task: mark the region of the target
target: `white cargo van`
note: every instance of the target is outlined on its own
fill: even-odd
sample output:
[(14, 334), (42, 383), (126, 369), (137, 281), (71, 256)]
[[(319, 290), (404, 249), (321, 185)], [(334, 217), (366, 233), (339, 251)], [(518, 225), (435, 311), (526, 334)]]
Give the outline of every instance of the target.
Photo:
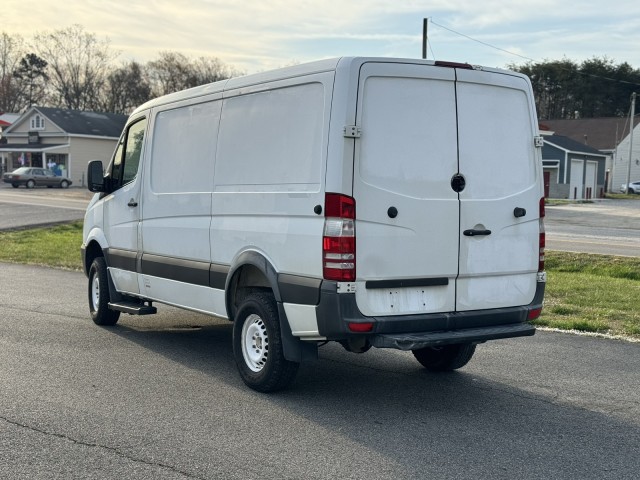
[(470, 360), (477, 344), (488, 340), (535, 334), (529, 322), (540, 314), (545, 286), (542, 170), (536, 114), (529, 80), (518, 73), (461, 64), (389, 58), (338, 58), (214, 83), (155, 99), (133, 111), (106, 172), (100, 162), (91, 162), (88, 171), (89, 190), (96, 192), (84, 219), (83, 265), (89, 279), (88, 296), (92, 319), (99, 325), (115, 325), (120, 314), (155, 314), (154, 301), (225, 318), (233, 322), (233, 352), (243, 381), (259, 392), (284, 388), (294, 377), (300, 362), (317, 358), (318, 345), (335, 340), (351, 351), (364, 352), (372, 346), (410, 350), (424, 367), (437, 372), (460, 368)]

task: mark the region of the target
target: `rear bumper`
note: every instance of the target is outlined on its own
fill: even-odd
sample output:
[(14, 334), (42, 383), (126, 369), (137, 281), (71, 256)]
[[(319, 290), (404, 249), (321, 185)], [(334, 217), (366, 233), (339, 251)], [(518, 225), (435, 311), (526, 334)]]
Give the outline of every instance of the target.
[(384, 334), (374, 336), (371, 340), (373, 346), (380, 348), (393, 348), (401, 350), (413, 350), (427, 347), (440, 346), (451, 344), (470, 343), (480, 343), (490, 340), (534, 335), (535, 331), (535, 327), (527, 323), (517, 323), (513, 324), (447, 331), (433, 332), (425, 332), (413, 334)]
[[(334, 282), (323, 282), (321, 289), (320, 302), (316, 310), (319, 334), (329, 340), (345, 340), (350, 338), (365, 337), (374, 346), (381, 348), (394, 348), (404, 350), (410, 350), (433, 346), (462, 343), (480, 343), (488, 340), (533, 335), (536, 329), (528, 322), (529, 312), (542, 307), (545, 283), (539, 281), (533, 301), (529, 305), (485, 310), (397, 316), (366, 317), (359, 311), (353, 294), (337, 294)], [(348, 328), (349, 323), (368, 323), (373, 323), (372, 331), (365, 333), (353, 333)]]

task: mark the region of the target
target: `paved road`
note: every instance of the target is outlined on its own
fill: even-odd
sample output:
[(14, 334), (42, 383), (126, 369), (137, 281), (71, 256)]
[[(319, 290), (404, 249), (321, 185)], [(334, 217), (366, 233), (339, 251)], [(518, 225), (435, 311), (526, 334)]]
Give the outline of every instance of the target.
[(291, 391), (266, 396), (246, 389), (237, 375), (230, 348), (231, 329), (225, 321), (160, 306), (160, 315), (142, 318), (126, 317), (114, 328), (98, 328), (88, 319), (85, 295), (86, 278), (79, 273), (0, 263), (0, 479), (75, 479), (98, 478), (157, 479), (281, 478), (286, 479), (472, 479), (637, 479), (640, 468), (640, 344), (544, 332), (530, 338), (499, 341), (480, 346), (473, 362), (456, 374), (430, 375), (406, 353), (376, 349), (361, 355), (349, 354), (334, 344), (322, 348), (320, 362), (302, 368)]
[[(577, 204), (548, 207), (545, 222), (547, 234), (547, 249), (558, 250), (617, 255), (636, 256), (640, 257), (640, 201), (605, 200), (590, 204)], [(49, 224), (81, 219), (92, 194), (83, 188), (71, 188), (67, 190), (51, 189), (14, 189), (7, 185), (0, 183), (0, 230), (25, 227), (33, 225)]]
[(30, 190), (20, 188), (14, 189), (3, 182), (0, 186), (0, 230), (19, 228), (42, 225), (49, 225), (83, 219), (85, 211), (92, 194), (85, 189), (72, 187), (66, 190), (41, 188)]
[(551, 250), (571, 251), (604, 254), (634, 256), (640, 257), (640, 201), (618, 200), (608, 200), (585, 204), (575, 204), (547, 207), (546, 212), (545, 224), (547, 235), (547, 248)]

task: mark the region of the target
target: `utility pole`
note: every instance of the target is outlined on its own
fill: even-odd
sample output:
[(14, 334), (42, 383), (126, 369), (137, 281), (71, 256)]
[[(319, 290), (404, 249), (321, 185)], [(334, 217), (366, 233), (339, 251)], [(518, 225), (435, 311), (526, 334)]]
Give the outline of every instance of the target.
[(631, 98), (630, 124), (630, 134), (629, 157), (629, 161), (627, 174), (626, 179), (626, 192), (624, 193), (629, 193), (630, 177), (633, 149), (634, 120), (635, 110), (636, 94), (637, 93), (633, 92)]
[(428, 18), (424, 18), (423, 21), (423, 28), (422, 55), (422, 59), (427, 59), (427, 50), (428, 28)]

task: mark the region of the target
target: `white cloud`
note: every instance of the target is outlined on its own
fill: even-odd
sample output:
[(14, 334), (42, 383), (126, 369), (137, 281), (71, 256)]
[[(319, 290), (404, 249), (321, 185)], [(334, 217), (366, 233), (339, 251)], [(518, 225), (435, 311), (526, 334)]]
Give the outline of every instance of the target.
[[(1, 31), (23, 34), (27, 38), (36, 32), (80, 24), (89, 32), (111, 39), (113, 47), (122, 52), (121, 59), (151, 60), (162, 50), (176, 50), (192, 56), (216, 56), (227, 62), (250, 72), (285, 65), (294, 60), (305, 61), (328, 56), (349, 54), (420, 56), (422, 17), (428, 16), (440, 24), (476, 39), (527, 57), (538, 59), (567, 57), (580, 59), (605, 54), (640, 68), (640, 1), (618, 0), (605, 5), (599, 0), (570, 1), (554, 0), (408, 0), (401, 1), (381, 0), (180, 0), (67, 0), (60, 2), (37, 0), (3, 0)], [(433, 49), (440, 58), (501, 66), (520, 59), (433, 26), (429, 31)]]

